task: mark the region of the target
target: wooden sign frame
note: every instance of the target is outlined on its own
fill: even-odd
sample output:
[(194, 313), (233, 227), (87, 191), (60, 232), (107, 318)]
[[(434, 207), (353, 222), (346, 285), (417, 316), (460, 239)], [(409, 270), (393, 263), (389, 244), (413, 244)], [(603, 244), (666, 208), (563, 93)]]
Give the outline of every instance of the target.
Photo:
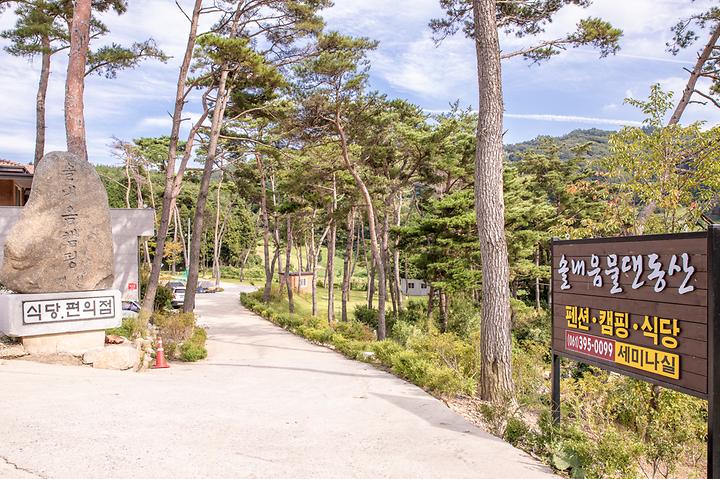
[[(720, 479), (720, 416), (720, 291), (720, 225), (711, 225), (707, 232), (553, 241), (551, 245), (552, 389), (551, 403), (553, 419), (557, 425), (560, 421), (560, 358), (564, 357), (692, 395), (708, 401), (708, 478)], [(654, 288), (648, 284), (649, 264), (662, 263), (665, 275), (654, 274)], [(596, 284), (586, 278), (589, 265), (603, 277)], [(653, 331), (649, 322), (663, 320), (660, 331), (666, 333), (659, 341), (657, 322)], [(614, 277), (607, 272), (608, 265), (620, 267), (621, 275)], [(638, 275), (630, 271), (632, 256), (638, 257)], [(620, 332), (614, 329), (614, 322), (623, 328)], [(695, 274), (687, 274), (688, 267), (693, 267)], [(666, 285), (658, 291), (659, 285), (664, 279)], [(691, 252), (682, 256), (684, 246)]]

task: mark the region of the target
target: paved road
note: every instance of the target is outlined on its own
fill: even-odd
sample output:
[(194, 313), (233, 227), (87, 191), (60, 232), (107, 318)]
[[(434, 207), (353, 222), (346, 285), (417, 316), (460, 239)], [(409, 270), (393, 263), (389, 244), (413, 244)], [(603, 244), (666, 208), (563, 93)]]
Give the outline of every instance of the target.
[(361, 362), (350, 361), (327, 349), (313, 345), (253, 315), (238, 304), (239, 286), (231, 286), (223, 293), (203, 296), (197, 301), (201, 319), (209, 328), (209, 360), (195, 364), (173, 363), (170, 369), (139, 373), (98, 370), (87, 367), (50, 365), (24, 361), (3, 361), (0, 366), (0, 476), (13, 479), (52, 478), (374, 478), (450, 478), (535, 479), (555, 477), (547, 469), (522, 452), (480, 430), (418, 388)]

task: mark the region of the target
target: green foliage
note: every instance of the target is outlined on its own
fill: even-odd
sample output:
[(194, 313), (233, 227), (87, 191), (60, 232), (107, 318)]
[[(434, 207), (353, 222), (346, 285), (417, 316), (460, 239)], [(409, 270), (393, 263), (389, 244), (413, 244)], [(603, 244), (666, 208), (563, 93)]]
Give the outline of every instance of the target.
[(673, 107), (672, 94), (662, 91), (659, 85), (653, 85), (648, 100), (627, 99), (627, 102), (641, 109), (647, 116), (645, 122), (646, 128), (625, 128), (610, 138), (611, 155), (598, 162), (599, 168), (610, 186), (606, 200), (616, 206), (614, 210), (625, 234), (639, 233), (665, 233), (695, 230), (701, 216), (716, 204), (720, 190), (720, 163), (715, 152), (716, 145), (720, 142), (720, 126), (703, 130), (703, 124), (662, 126), (666, 114)]
[(166, 357), (191, 362), (203, 359), (208, 355), (205, 346), (207, 332), (202, 328), (196, 326), (196, 316), (192, 313), (185, 313), (173, 311), (156, 311), (152, 316), (152, 321), (163, 341)]
[(559, 137), (539, 136), (535, 139), (508, 145), (504, 147), (509, 162), (513, 162), (521, 160), (526, 153), (535, 151), (545, 143), (551, 141), (557, 145), (558, 149), (557, 155), (560, 160), (567, 161), (577, 158), (577, 151), (579, 147), (583, 149), (585, 157), (591, 160), (603, 157), (607, 155), (609, 151), (608, 141), (611, 131), (593, 128), (591, 129), (577, 129)]
[(167, 287), (162, 285), (158, 285), (158, 286), (154, 303), (154, 307), (155, 311), (160, 311), (172, 308), (171, 307), (171, 302), (173, 298), (173, 293), (171, 289)]
[[(370, 308), (365, 305), (356, 305), (353, 312), (354, 320), (364, 324), (372, 330), (377, 331), (378, 325), (378, 311), (374, 308)], [(391, 332), (395, 319), (389, 315), (386, 318), (386, 331)]]
[[(591, 17), (580, 21), (577, 25), (575, 31), (554, 38), (539, 40), (536, 46), (513, 52), (502, 52), (502, 58), (521, 56), (534, 62), (547, 60), (569, 47), (591, 46), (598, 49), (601, 57), (616, 53), (619, 49), (619, 41), (623, 32), (600, 19)], [(545, 32), (547, 25), (551, 23), (554, 16), (566, 5), (577, 5), (587, 8), (592, 2), (588, 0), (538, 0), (531, 2), (497, 2), (496, 7), (496, 22), (499, 29), (506, 33), (519, 37), (537, 36)], [(440, 4), (445, 13), (445, 17), (431, 20), (430, 25), (438, 41), (461, 30), (468, 37), (475, 38), (475, 27), (473, 21), (473, 8), (470, 0), (440, 0)]]
[[(51, 55), (69, 48), (70, 36), (68, 29), (73, 16), (73, 3), (60, 0), (33, 0), (26, 2), (19, 2), (14, 12), (17, 18), (15, 28), (0, 32), (0, 37), (7, 39), (11, 43), (4, 49), (13, 55), (31, 58), (39, 54)], [(135, 42), (130, 48), (114, 43), (102, 46), (96, 50), (89, 50), (86, 74), (97, 73), (108, 78), (115, 78), (118, 71), (135, 67), (142, 59), (153, 58), (166, 63), (168, 57), (157, 46), (153, 38), (140, 42)], [(90, 41), (109, 33), (107, 26), (95, 14), (112, 10), (119, 14), (124, 14), (128, 6), (124, 0), (95, 0), (92, 4), (93, 15), (90, 22)]]
[(205, 347), (207, 336), (205, 329), (198, 327), (194, 327), (193, 332), (190, 338), (182, 343), (179, 348), (179, 359), (186, 362), (193, 362), (198, 361), (207, 357), (207, 351)]
[(147, 336), (147, 322), (138, 317), (134, 317), (130, 318), (126, 318), (122, 319), (121, 327), (107, 329), (105, 334), (121, 336), (132, 340), (141, 337)]

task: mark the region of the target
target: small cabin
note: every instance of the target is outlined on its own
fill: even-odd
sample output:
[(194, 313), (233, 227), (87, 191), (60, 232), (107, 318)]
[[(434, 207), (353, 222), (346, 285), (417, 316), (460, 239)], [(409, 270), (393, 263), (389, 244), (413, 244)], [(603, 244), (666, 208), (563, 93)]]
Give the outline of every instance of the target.
[[(311, 272), (289, 272), (288, 275), (289, 283), (292, 287), (293, 291), (296, 291), (301, 293), (310, 292), (312, 287), (313, 273)], [(286, 273), (280, 273), (280, 281), (282, 282)]]
[(0, 159), (0, 206), (24, 206), (29, 198), (34, 171), (34, 166), (31, 164), (21, 164), (6, 160)]
[(429, 293), (429, 286), (425, 280), (406, 278), (400, 278), (401, 293), (407, 296), (427, 296)]

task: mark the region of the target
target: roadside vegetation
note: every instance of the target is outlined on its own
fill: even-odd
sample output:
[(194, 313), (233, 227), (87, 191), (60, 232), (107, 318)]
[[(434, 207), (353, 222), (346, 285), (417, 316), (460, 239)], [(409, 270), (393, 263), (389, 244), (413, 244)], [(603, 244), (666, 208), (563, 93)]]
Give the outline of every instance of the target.
[[(205, 332), (195, 325), (194, 306), (199, 277), (210, 275), (218, 286), (223, 277), (253, 282), (261, 291), (242, 297), (243, 304), (280, 326), (360, 360), (377, 364), (441, 397), (470, 417), (482, 420), (488, 429), (576, 478), (696, 478), (704, 476), (707, 410), (703, 401), (573, 362), (562, 362), (563, 421), (555, 428), (549, 418), (551, 240), (699, 231), (717, 219), (720, 196), (719, 125), (679, 122), (690, 103), (720, 108), (720, 10), (714, 7), (677, 19), (666, 46), (671, 56), (686, 48), (700, 49), (684, 90), (675, 97), (658, 85), (647, 85), (648, 99), (626, 98), (645, 117), (642, 126), (624, 127), (608, 137), (593, 130), (555, 140), (545, 137), (504, 149), (503, 63), (521, 58), (536, 66), (574, 48), (594, 49), (601, 59), (619, 52), (623, 32), (599, 17), (586, 17), (562, 32), (565, 22), (554, 22), (567, 5), (582, 10), (591, 0), (439, 0), (441, 18), (428, 19), (429, 32), (439, 47), (452, 35), (464, 34), (473, 44), (476, 56), (465, 60), (478, 71), (477, 111), (448, 97), (449, 108), (441, 112), (372, 90), (370, 69), (378, 41), (327, 30), (322, 15), (330, 0), (196, 1), (182, 13), (188, 20), (167, 137), (119, 139), (112, 144), (118, 167), (98, 167), (112, 207), (155, 209), (157, 236), (143, 241), (140, 252), (147, 270), (141, 315), (115, 331), (130, 337), (147, 335), (150, 322), (166, 340), (167, 355), (189, 361), (205, 357)], [(44, 152), (45, 106), (51, 54), (68, 49), (65, 108), (68, 151), (87, 160), (83, 105), (84, 77), (93, 71), (110, 77), (147, 59), (168, 60), (151, 38), (132, 47), (98, 47), (96, 37), (107, 32), (98, 13), (125, 11), (125, 2), (28, 0), (0, 2), (0, 11), (13, 8), (17, 23), (0, 35), (10, 41), (9, 54), (43, 59), (37, 98), (36, 164)], [(182, 313), (168, 310), (169, 291), (161, 286), (161, 271), (174, 275), (182, 269), (188, 274)], [(309, 273), (309, 293), (290, 286), (288, 273)], [(429, 286), (422, 301), (405, 297), (409, 281)]]

